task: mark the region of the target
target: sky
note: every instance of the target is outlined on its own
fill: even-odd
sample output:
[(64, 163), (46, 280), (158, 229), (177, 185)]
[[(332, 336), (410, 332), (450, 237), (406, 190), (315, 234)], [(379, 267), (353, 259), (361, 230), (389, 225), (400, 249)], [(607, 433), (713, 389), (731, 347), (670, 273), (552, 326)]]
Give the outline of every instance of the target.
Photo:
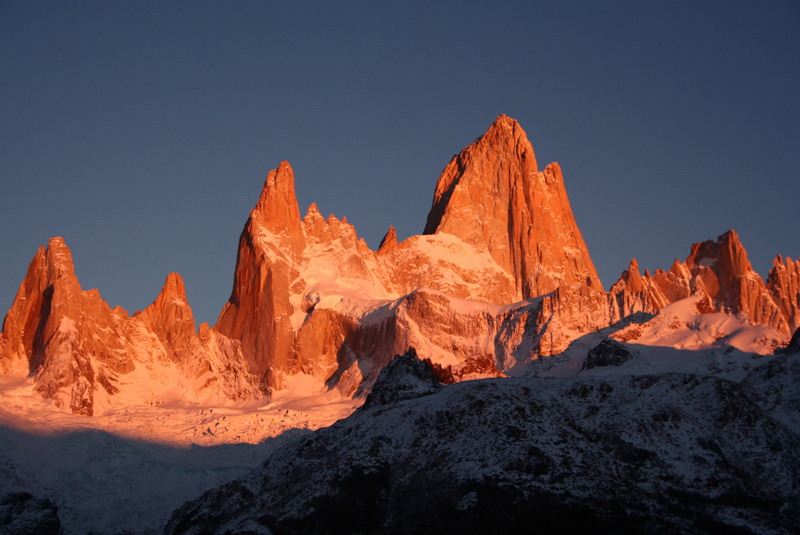
[(0, 2), (0, 311), (7, 312), (37, 248), (54, 236), (64, 236), (83, 289), (98, 288), (104, 300), (131, 313), (152, 303), (170, 272), (181, 273), (197, 324), (214, 323), (231, 292), (239, 235), (269, 172), (285, 159), (292, 164), (301, 215), (313, 201), (324, 215), (345, 216), (374, 250), (391, 224), (401, 240), (423, 231), (438, 177), (453, 155), (481, 136), (500, 113), (517, 119), (532, 142), (540, 168), (553, 161), (560, 162), (573, 212), (604, 286), (609, 289), (634, 256), (643, 270), (668, 269), (675, 258), (686, 259), (692, 243), (714, 238), (732, 228), (739, 234), (755, 270), (765, 277), (776, 254), (800, 258), (800, 5), (797, 1), (543, 2), (9, 2)]

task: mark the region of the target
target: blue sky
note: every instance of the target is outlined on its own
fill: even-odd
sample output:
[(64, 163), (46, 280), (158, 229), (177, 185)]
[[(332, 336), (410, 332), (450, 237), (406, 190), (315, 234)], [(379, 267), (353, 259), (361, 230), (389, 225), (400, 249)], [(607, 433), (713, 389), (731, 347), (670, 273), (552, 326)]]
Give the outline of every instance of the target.
[(505, 113), (521, 122), (535, 149), (540, 168), (554, 160), (561, 164), (572, 207), (604, 286), (608, 288), (635, 255), (643, 269), (668, 268), (675, 258), (685, 259), (693, 242), (714, 238), (731, 228), (737, 230), (757, 271), (765, 276), (776, 253), (800, 257), (800, 165), (800, 3), (789, 1), (741, 2), (403, 2), (0, 2), (0, 311), (8, 310), (35, 250), (52, 236), (65, 236), (83, 289), (98, 288), (104, 299), (133, 313), (154, 301), (169, 271), (182, 273), (197, 322), (214, 323), (231, 290), (239, 234), (270, 170), (286, 159), (294, 168), (301, 213), (314, 201), (325, 215), (346, 216), (373, 249), (392, 224), (401, 239), (422, 232), (438, 176), (451, 157), (482, 134), (498, 114)]

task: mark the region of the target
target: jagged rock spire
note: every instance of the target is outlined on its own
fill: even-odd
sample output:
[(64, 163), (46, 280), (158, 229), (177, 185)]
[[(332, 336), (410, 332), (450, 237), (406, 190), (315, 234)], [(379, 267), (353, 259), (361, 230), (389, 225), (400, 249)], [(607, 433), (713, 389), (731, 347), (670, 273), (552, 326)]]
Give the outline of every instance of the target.
[(379, 252), (384, 251), (398, 244), (396, 232), (393, 226), (390, 227), (386, 234), (381, 241), (378, 250)]
[(538, 171), (533, 149), (523, 129), (514, 119), (501, 114), (485, 134), (451, 160), (439, 179), (424, 234), (446, 233), (454, 235), (479, 249), (487, 250), (498, 264), (515, 278), (519, 298), (527, 298), (550, 292), (562, 285), (587, 285), (598, 290), (603, 289), (571, 210), (564, 185), (560, 167), (555, 163), (548, 165), (542, 173)]
[[(275, 380), (267, 374), (273, 368), (287, 367), (294, 338), (290, 317), (294, 309), (290, 301), (289, 282), (297, 278), (296, 261), (301, 258), (306, 245), (303, 227), (295, 192), (293, 171), (288, 162), (284, 161), (276, 169), (269, 172), (260, 197), (241, 233), (232, 293), (214, 329), (225, 336), (240, 341), (245, 360), (250, 363), (250, 372), (264, 378), (264, 388), (275, 386)], [(308, 210), (311, 218), (318, 212), (315, 205)]]
[(183, 279), (178, 273), (170, 273), (167, 277), (161, 291), (155, 301), (143, 311), (137, 314), (156, 334), (168, 350), (169, 355), (173, 361), (184, 362), (190, 357), (190, 347), (192, 338), (195, 334), (195, 323), (192, 311), (187, 301)]

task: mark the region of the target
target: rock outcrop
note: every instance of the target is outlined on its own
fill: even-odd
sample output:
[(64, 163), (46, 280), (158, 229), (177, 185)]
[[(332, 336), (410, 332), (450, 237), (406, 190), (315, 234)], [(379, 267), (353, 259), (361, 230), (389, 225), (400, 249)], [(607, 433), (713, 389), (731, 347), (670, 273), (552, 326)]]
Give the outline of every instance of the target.
[(183, 280), (179, 274), (171, 273), (167, 278), (161, 292), (153, 303), (144, 310), (135, 314), (156, 334), (172, 360), (177, 363), (184, 364), (191, 358), (192, 350), (192, 342), (196, 332), (193, 314), (187, 300)]
[(436, 393), (442, 389), (442, 384), (436, 379), (430, 366), (418, 358), (414, 349), (410, 348), (406, 353), (396, 356), (381, 372), (372, 389), (361, 408), (363, 410), (373, 407), (406, 400), (415, 399), (419, 397)]
[(290, 350), (294, 341), (291, 319), (294, 309), (290, 299), (293, 282), (300, 278), (296, 267), (306, 245), (294, 188), (294, 179), (291, 167), (286, 161), (269, 173), (256, 207), (252, 210), (240, 238), (232, 295), (222, 311), (214, 329), (221, 334), (240, 343), (245, 360), (249, 363), (250, 372), (274, 384), (276, 380), (267, 378), (268, 372), (275, 369), (290, 369)]
[(557, 163), (550, 164), (542, 172), (538, 171), (533, 149), (520, 125), (508, 116), (500, 115), (485, 134), (451, 160), (439, 179), (424, 234), (446, 233), (457, 236), (480, 251), (487, 251), (498, 265), (511, 276), (514, 284), (513, 293), (507, 301), (498, 296), (501, 302), (513, 302), (548, 293), (563, 285), (586, 285), (601, 291), (602, 286), (574, 218), (567, 196), (560, 167)]
[(52, 238), (46, 249), (40, 248), (31, 264), (4, 324), (3, 337), (9, 351), (5, 354), (9, 366), (22, 362), (28, 366), (29, 373), (37, 375), (35, 387), (44, 398), (53, 398), (57, 405), (66, 405), (74, 414), (93, 415), (96, 391), (101, 388), (108, 396), (119, 391), (112, 381), (116, 374), (132, 371), (135, 367), (126, 348), (130, 341), (131, 332), (124, 324), (127, 314), (119, 308), (113, 310), (101, 299), (98, 290), (83, 291), (75, 275), (71, 253), (62, 238)]
[[(438, 346), (426, 341), (433, 325), (440, 325), (434, 302), (456, 298), (503, 306), (553, 291), (561, 285), (588, 285), (598, 292), (602, 289), (573, 216), (557, 163), (539, 173), (530, 143), (517, 121), (501, 115), (481, 138), (450, 162), (440, 178), (425, 233), (399, 242), (392, 226), (376, 251), (371, 251), (349, 223), (332, 215), (326, 220), (313, 203), (301, 220), (294, 189), (294, 174), (286, 161), (269, 173), (259, 200), (242, 232), (232, 293), (213, 331), (241, 343), (243, 355), (266, 392), (282, 389), (287, 376), (302, 373), (312, 374), (329, 383), (356, 373), (369, 386), (392, 355), (406, 347)], [(449, 358), (434, 350), (424, 355), (441, 361), (436, 363), (462, 369), (466, 360), (480, 359), (469, 366), (476, 373), (498, 374), (495, 347), (462, 351), (454, 347), (475, 345), (470, 340), (492, 336), (503, 322), (495, 317), (489, 330), (446, 328), (465, 342), (447, 341)], [(399, 305), (377, 322), (374, 311), (395, 300)], [(449, 310), (450, 324), (460, 326), (458, 311)], [(418, 309), (406, 316), (409, 305)], [(366, 358), (370, 363), (352, 367)]]
[(796, 264), (789, 258), (784, 265), (782, 257), (778, 256), (769, 275), (767, 284), (752, 268), (745, 249), (734, 231), (730, 229), (715, 240), (709, 240), (693, 244), (690, 254), (682, 264), (676, 259), (669, 271), (657, 270), (652, 278), (647, 271), (643, 277), (639, 275), (637, 262), (633, 259), (629, 268), (611, 288), (610, 293), (643, 302), (641, 308), (648, 312), (653, 312), (696, 293), (707, 295), (711, 300), (713, 309), (731, 314), (744, 313), (756, 324), (769, 326), (788, 336), (800, 325), (798, 306), (800, 302), (800, 272)]
[(768, 276), (767, 283), (767, 290), (780, 311), (781, 316), (786, 320), (788, 331), (795, 334), (800, 326), (800, 257), (796, 262), (787, 257), (785, 261), (779, 254), (773, 262), (773, 267)]
[(50, 240), (47, 248), (41, 247), (32, 261), (5, 321), (0, 341), (0, 366), (4, 372), (21, 368), (35, 378), (34, 388), (44, 397), (75, 414), (91, 416), (109, 406), (112, 398), (122, 392), (130, 400), (153, 403), (158, 401), (158, 392), (142, 387), (141, 380), (148, 376), (147, 384), (161, 384), (164, 390), (177, 388), (192, 398), (214, 395), (231, 400), (255, 396), (257, 392), (243, 368), (238, 343), (206, 337), (203, 341), (194, 333), (194, 319), (186, 299), (182, 280), (178, 274), (171, 274), (156, 301), (144, 311), (131, 317), (120, 307), (111, 309), (96, 289), (83, 291), (75, 274), (71, 253), (61, 237)]

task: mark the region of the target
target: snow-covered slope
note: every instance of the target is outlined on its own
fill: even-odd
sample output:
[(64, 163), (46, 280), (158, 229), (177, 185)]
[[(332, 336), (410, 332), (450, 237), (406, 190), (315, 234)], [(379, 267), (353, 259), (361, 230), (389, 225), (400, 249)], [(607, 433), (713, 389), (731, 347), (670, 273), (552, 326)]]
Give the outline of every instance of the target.
[[(369, 398), (371, 402), (347, 419), (294, 442), (273, 453), (261, 467), (248, 476), (210, 492), (174, 512), (167, 534), (246, 533), (501, 533), (531, 531), (539, 533), (723, 533), (797, 533), (800, 516), (800, 428), (777, 413), (797, 410), (780, 400), (777, 405), (743, 385), (716, 377), (674, 373), (638, 376), (490, 379), (453, 384), (443, 389), (419, 387), (424, 381), (416, 371), (408, 381), (398, 371), (415, 369), (405, 364), (386, 368)], [(761, 390), (773, 392), (771, 399), (798, 400), (798, 354), (786, 356), (786, 365), (774, 376), (761, 366), (750, 373)]]
[[(258, 403), (242, 402), (236, 405), (200, 405), (177, 400), (151, 405), (134, 404), (113, 408), (92, 418), (65, 413), (33, 391), (33, 379), (23, 374), (10, 373), (0, 378), (0, 533), (28, 534), (38, 532), (31, 527), (60, 525), (66, 535), (129, 533), (133, 534), (160, 533), (173, 510), (184, 502), (247, 472), (258, 465), (276, 446), (350, 415), (361, 401), (308, 396), (300, 384), (291, 392)], [(37, 533), (56, 533), (45, 528)]]
[(709, 298), (701, 292), (662, 308), (654, 315), (641, 313), (631, 315), (611, 326), (582, 335), (575, 333), (568, 337), (572, 339), (564, 351), (551, 356), (541, 356), (530, 363), (525, 373), (530, 375), (556, 377), (571, 377), (577, 375), (637, 375), (673, 372), (716, 376), (740, 382), (750, 370), (774, 358), (776, 353), (789, 342), (783, 334), (769, 327), (755, 324), (743, 313), (732, 315), (715, 312), (709, 305)]

